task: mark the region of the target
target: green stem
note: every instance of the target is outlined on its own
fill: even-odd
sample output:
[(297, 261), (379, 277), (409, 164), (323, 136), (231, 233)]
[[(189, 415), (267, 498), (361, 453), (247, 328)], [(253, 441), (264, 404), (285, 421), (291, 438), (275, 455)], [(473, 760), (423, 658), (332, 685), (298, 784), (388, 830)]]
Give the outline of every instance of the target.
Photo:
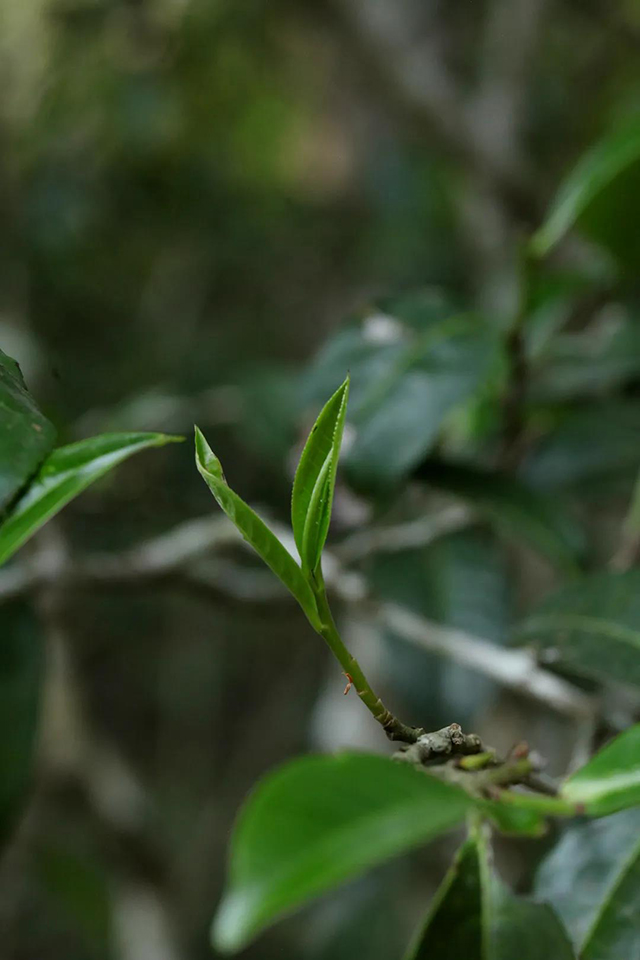
[(413, 744), (424, 733), (424, 729), (411, 727), (398, 720), (385, 706), (370, 685), (356, 658), (350, 653), (341, 638), (331, 612), (321, 571), (319, 566), (311, 580), (321, 622), (320, 634), (324, 639), (341, 666), (346, 676), (352, 683), (356, 693), (378, 723), (380, 723), (389, 739)]
[(553, 797), (539, 794), (521, 793), (504, 789), (500, 794), (500, 802), (554, 816), (574, 816), (580, 812), (577, 806), (559, 797)]

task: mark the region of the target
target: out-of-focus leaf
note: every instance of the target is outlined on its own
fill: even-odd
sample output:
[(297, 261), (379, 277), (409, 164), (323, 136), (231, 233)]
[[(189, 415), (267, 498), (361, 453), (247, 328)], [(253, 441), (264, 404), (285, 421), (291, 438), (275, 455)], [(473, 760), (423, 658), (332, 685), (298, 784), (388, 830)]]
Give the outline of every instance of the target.
[(549, 903), (541, 903), (513, 895), (500, 881), (494, 880), (490, 893), (491, 911), (491, 943), (488, 960), (552, 960), (575, 960), (575, 955), (566, 931)]
[(601, 395), (640, 375), (640, 327), (636, 319), (626, 315), (606, 317), (582, 331), (563, 334), (555, 337), (536, 368), (532, 370), (529, 391), (530, 400), (546, 402), (571, 399), (577, 397), (593, 398), (597, 394)]
[(585, 578), (560, 590), (544, 601), (518, 626), (515, 636), (517, 640), (534, 646), (573, 670), (578, 674), (602, 680), (609, 679), (625, 683), (640, 684), (640, 570), (633, 570), (623, 573), (599, 573)]
[(319, 405), (343, 377), (346, 369), (350, 374), (350, 407), (352, 414), (366, 401), (372, 387), (382, 378), (389, 376), (417, 335), (424, 333), (434, 325), (461, 313), (461, 308), (444, 292), (436, 288), (416, 291), (399, 298), (386, 298), (365, 311), (363, 315), (341, 327), (324, 345), (305, 374), (301, 388), (303, 403)]
[(319, 563), (329, 527), (335, 482), (348, 401), (349, 381), (348, 377), (326, 404), (317, 419), (304, 448), (294, 480), (292, 496), (292, 528), (302, 563), (303, 571), (313, 573)]
[(511, 476), (462, 465), (447, 464), (441, 461), (427, 462), (421, 474), (428, 483), (452, 493), (477, 507), (504, 533), (526, 542), (560, 567), (574, 569), (585, 549), (585, 537), (578, 524), (572, 521), (565, 508), (549, 497), (537, 492)]
[[(627, 215), (622, 218), (612, 215), (611, 202), (615, 197), (612, 188), (623, 174), (633, 175), (640, 161), (640, 122), (635, 118), (603, 139), (587, 152), (564, 181), (543, 225), (534, 236), (531, 245), (533, 252), (539, 256), (544, 256), (576, 225), (588, 218), (586, 226), (591, 237), (610, 246), (613, 239), (615, 252), (619, 253), (619, 242), (611, 225), (622, 233), (624, 220), (631, 219), (633, 223), (637, 217), (630, 216), (629, 205), (623, 212)], [(606, 201), (609, 205), (609, 226), (598, 229), (600, 218), (595, 205)], [(633, 202), (634, 196), (627, 190), (627, 200)]]
[(634, 400), (619, 400), (581, 405), (560, 414), (556, 422), (535, 445), (523, 464), (522, 477), (537, 488), (548, 490), (598, 484), (621, 475), (633, 476), (640, 465), (640, 404)]
[(542, 863), (536, 876), (535, 893), (551, 901), (570, 932), (581, 958), (615, 960), (620, 957), (631, 958), (640, 940), (640, 916), (636, 907), (640, 896), (640, 854), (636, 840), (640, 833), (640, 807), (618, 813), (604, 819), (569, 825), (558, 843)]
[(411, 882), (407, 875), (411, 868), (399, 860), (378, 868), (345, 887), (341, 887), (332, 894), (325, 895), (301, 921), (304, 931), (304, 944), (301, 954), (310, 960), (351, 960), (361, 956), (371, 960), (387, 960), (399, 957), (406, 942), (406, 921), (404, 916), (402, 890)]
[(0, 516), (36, 471), (54, 445), (55, 439), (55, 428), (40, 411), (28, 392), (18, 364), (0, 350)]
[(346, 458), (347, 471), (357, 485), (376, 487), (396, 483), (427, 453), (437, 438), (447, 415), (475, 394), (495, 370), (500, 355), (500, 344), (495, 332), (476, 318), (457, 316), (435, 325), (411, 343), (388, 376), (372, 383), (366, 402), (354, 410), (350, 422), (355, 429), (355, 438)]
[(312, 591), (299, 566), (280, 541), (253, 510), (229, 487), (225, 480), (220, 462), (211, 449), (200, 430), (195, 427), (196, 466), (220, 507), (234, 524), (245, 539), (279, 578), (299, 603), (314, 629), (318, 629), (320, 625), (315, 601)]
[(92, 483), (133, 454), (151, 447), (160, 446), (178, 439), (161, 434), (130, 433), (126, 434), (106, 434), (82, 441), (54, 450), (44, 462), (36, 477), (0, 526), (0, 564), (6, 560), (49, 519)]
[(406, 955), (406, 960), (486, 960), (485, 942), (488, 938), (488, 931), (483, 929), (483, 893), (481, 853), (475, 840), (469, 839), (457, 853), (455, 860), (435, 896), (417, 939)]
[(560, 921), (549, 906), (514, 896), (491, 871), (486, 843), (483, 838), (474, 835), (461, 849), (452, 867), (436, 895), (421, 932), (406, 956), (407, 960), (512, 960), (516, 957), (527, 960), (574, 960), (573, 950)]
[[(511, 573), (504, 548), (490, 530), (475, 527), (448, 535), (425, 547), (391, 555), (379, 555), (371, 565), (370, 579), (376, 595), (414, 611), (430, 620), (463, 630), (499, 644), (506, 642), (512, 620), (512, 592)], [(386, 676), (402, 694), (410, 713), (420, 717), (427, 726), (439, 726), (442, 716), (455, 716), (463, 726), (473, 725), (479, 711), (489, 702), (494, 690), (494, 683), (464, 667), (419, 649), (392, 635), (385, 635), (388, 656), (385, 665)]]
[(454, 313), (451, 306), (439, 298), (435, 304), (425, 305), (419, 296), (388, 304), (384, 311), (369, 314), (361, 324), (341, 330), (325, 347), (305, 379), (305, 394), (309, 400), (317, 399), (319, 385), (328, 392), (347, 368), (351, 375), (350, 415), (351, 443), (345, 455), (345, 466), (354, 482), (363, 487), (379, 488), (398, 482), (428, 450), (439, 434), (446, 416), (473, 396), (492, 376), (502, 355), (500, 340), (495, 330), (479, 318)]
[(482, 811), (492, 822), (497, 829), (505, 835), (539, 837), (543, 836), (547, 829), (547, 822), (544, 814), (537, 810), (522, 807), (509, 803), (504, 803), (499, 801), (485, 801), (482, 805)]
[(2, 608), (2, 641), (0, 645), (0, 848), (6, 842), (29, 786), (44, 664), (43, 652), (32, 612), (22, 603), (15, 602)]
[(309, 757), (292, 762), (262, 781), (248, 800), (236, 826), (231, 847), (228, 887), (215, 921), (213, 935), (216, 948), (228, 952), (238, 950), (265, 927), (306, 900), (457, 825), (465, 816), (472, 802), (466, 794), (407, 765), (397, 764), (379, 756), (347, 755), (332, 757)]
[(602, 816), (640, 804), (640, 723), (621, 733), (602, 749), (585, 765), (564, 782), (561, 792), (562, 797), (571, 802), (584, 807), (586, 812), (595, 816)]

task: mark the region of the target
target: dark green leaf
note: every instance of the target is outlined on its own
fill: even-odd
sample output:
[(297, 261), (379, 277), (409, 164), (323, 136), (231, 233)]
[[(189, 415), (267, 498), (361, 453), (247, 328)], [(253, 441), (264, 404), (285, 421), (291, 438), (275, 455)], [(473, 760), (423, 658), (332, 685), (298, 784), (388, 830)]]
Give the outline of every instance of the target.
[(345, 420), (349, 388), (348, 377), (326, 404), (317, 419), (304, 448), (293, 484), (292, 503), (292, 525), (295, 541), (301, 558), (303, 572), (313, 572), (319, 563), (329, 527), (336, 475)]
[(439, 435), (444, 419), (452, 410), (471, 398), (488, 380), (500, 356), (500, 346), (496, 335), (479, 320), (469, 317), (453, 317), (430, 328), (426, 333), (410, 341), (387, 375), (372, 382), (367, 398), (353, 413), (352, 419), (356, 432), (354, 442), (346, 458), (346, 466), (355, 483), (364, 486), (382, 486), (397, 482), (427, 453)]
[(579, 674), (602, 680), (609, 679), (640, 685), (640, 569), (623, 573), (599, 573), (585, 578), (558, 591), (536, 608), (516, 630), (516, 639), (546, 652), (545, 656), (557, 660)]
[(18, 366), (13, 360), (0, 351), (0, 516), (36, 471), (52, 448), (55, 440), (55, 428), (42, 414), (28, 392)]
[(640, 403), (630, 399), (587, 404), (561, 412), (532, 450), (523, 464), (523, 477), (533, 486), (550, 490), (573, 487), (588, 488), (593, 487), (600, 493), (602, 483), (623, 475), (633, 476), (640, 465)]
[[(635, 119), (602, 140), (586, 153), (563, 183), (549, 212), (546, 221), (534, 236), (531, 246), (534, 253), (539, 256), (545, 256), (580, 219), (589, 214), (590, 209), (608, 190), (617, 179), (637, 165), (640, 160), (640, 123)], [(617, 223), (621, 222), (618, 217), (611, 217)]]
[(483, 942), (489, 932), (483, 932), (483, 898), (482, 865), (477, 842), (470, 839), (459, 849), (454, 862), (437, 892), (416, 941), (408, 951), (405, 960), (485, 960), (487, 954)]
[(92, 483), (134, 453), (179, 439), (156, 433), (130, 433), (126, 434), (105, 434), (56, 449), (44, 462), (37, 476), (0, 526), (0, 564), (6, 560), (49, 519)]
[(466, 794), (411, 767), (379, 757), (360, 755), (344, 755), (335, 757), (314, 757), (297, 760), (271, 775), (257, 787), (241, 813), (232, 841), (228, 888), (215, 920), (214, 941), (218, 949), (230, 952), (239, 949), (265, 927), (298, 905), (377, 864), (427, 841), (463, 820), (472, 801)]
[(492, 874), (485, 838), (476, 834), (463, 846), (437, 894), (425, 921), (425, 925), (405, 960), (515, 960), (573, 960), (574, 956), (570, 943), (560, 921), (547, 905), (516, 897)]
[(549, 904), (514, 896), (502, 883), (494, 880), (491, 887), (490, 901), (491, 917), (491, 945), (488, 960), (563, 960), (575, 960), (575, 955), (565, 929)]
[(598, 395), (602, 396), (640, 375), (640, 328), (636, 318), (619, 307), (619, 314), (603, 320), (599, 318), (583, 330), (555, 336), (535, 369), (530, 373), (529, 398), (535, 402), (564, 401), (578, 397), (592, 398)]
[(595, 816), (602, 816), (629, 807), (640, 804), (640, 723), (621, 733), (602, 749), (584, 766), (570, 777), (563, 785), (561, 794), (566, 800), (584, 807), (586, 812)]
[(577, 563), (585, 549), (585, 538), (578, 524), (573, 522), (566, 509), (552, 498), (539, 493), (511, 476), (461, 465), (447, 464), (441, 461), (434, 461), (425, 468), (423, 475), (428, 483), (452, 493), (477, 507), (504, 533), (524, 541), (561, 567), (575, 570)]
[(640, 915), (637, 908), (640, 897), (640, 852), (636, 840), (640, 833), (640, 808), (624, 811), (602, 819), (568, 826), (559, 842), (543, 862), (538, 872), (535, 887), (537, 893), (551, 901), (569, 930), (580, 957), (586, 960), (615, 960), (633, 957), (640, 939)]
[(368, 315), (361, 324), (343, 329), (326, 345), (306, 378), (305, 391), (309, 400), (325, 395), (346, 368), (351, 373), (350, 425), (355, 428), (355, 439), (345, 458), (345, 464), (353, 480), (361, 486), (378, 487), (398, 482), (428, 450), (439, 435), (444, 419), (451, 411), (471, 398), (489, 381), (501, 356), (500, 340), (494, 330), (477, 318), (455, 314), (443, 298), (424, 294), (388, 304), (385, 310)]
[(316, 604), (310, 587), (299, 566), (283, 545), (260, 518), (226, 483), (220, 462), (211, 449), (197, 426), (195, 430), (196, 464), (198, 469), (220, 507), (236, 527), (245, 539), (279, 578), (299, 603), (315, 630), (320, 627)]

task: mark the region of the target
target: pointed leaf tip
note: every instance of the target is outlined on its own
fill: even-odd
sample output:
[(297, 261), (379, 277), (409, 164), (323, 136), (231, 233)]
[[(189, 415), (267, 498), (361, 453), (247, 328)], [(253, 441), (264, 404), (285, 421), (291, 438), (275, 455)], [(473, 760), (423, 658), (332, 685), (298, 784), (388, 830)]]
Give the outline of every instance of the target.
[(294, 538), (301, 558), (303, 570), (311, 573), (318, 567), (329, 527), (337, 469), (345, 423), (350, 381), (348, 374), (344, 381), (322, 409), (310, 433), (301, 456), (293, 485), (291, 515)]

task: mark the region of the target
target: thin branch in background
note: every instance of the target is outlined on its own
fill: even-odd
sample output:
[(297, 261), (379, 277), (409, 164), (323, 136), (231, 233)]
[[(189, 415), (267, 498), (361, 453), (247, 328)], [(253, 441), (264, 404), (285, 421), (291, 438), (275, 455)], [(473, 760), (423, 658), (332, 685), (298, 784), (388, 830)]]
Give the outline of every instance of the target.
[(428, 621), (401, 607), (386, 603), (379, 608), (380, 621), (400, 637), (420, 648), (448, 658), (470, 669), (489, 677), (508, 689), (533, 698), (560, 713), (581, 720), (593, 717), (599, 709), (599, 700), (581, 691), (568, 682), (539, 666), (531, 653), (525, 650), (504, 648), (459, 630), (447, 627)]
[[(270, 574), (240, 566), (232, 560), (220, 558), (219, 551), (231, 545), (249, 549), (232, 525), (223, 517), (194, 519), (119, 555), (90, 555), (74, 562), (67, 556), (38, 553), (29, 561), (0, 573), (0, 602), (53, 585), (58, 590), (135, 586), (161, 582), (174, 587), (192, 589), (208, 597), (267, 606), (288, 601), (288, 594)], [(530, 652), (500, 647), (482, 639), (426, 621), (399, 607), (384, 604), (380, 609), (381, 619), (399, 635), (421, 647), (449, 658), (493, 679), (505, 687), (527, 695), (562, 713), (579, 718), (591, 717), (599, 707), (596, 700), (540, 666)], [(338, 552), (324, 551), (325, 580), (329, 589), (344, 602), (357, 608), (368, 596), (367, 583), (359, 573), (346, 569)], [(391, 545), (405, 549), (408, 527), (414, 546), (429, 539), (443, 529), (430, 517), (431, 522), (388, 528)], [(293, 550), (291, 532), (273, 523), (274, 532)], [(451, 511), (444, 525), (468, 522), (470, 515)], [(377, 531), (369, 546), (386, 549), (389, 545), (382, 531)], [(354, 541), (350, 549), (352, 555), (362, 556), (363, 541)]]
[(471, 509), (463, 505), (456, 504), (432, 514), (400, 524), (384, 527), (373, 527), (353, 534), (334, 547), (333, 552), (342, 563), (351, 563), (374, 554), (399, 552), (426, 546), (441, 537), (465, 528), (475, 521), (476, 516)]

